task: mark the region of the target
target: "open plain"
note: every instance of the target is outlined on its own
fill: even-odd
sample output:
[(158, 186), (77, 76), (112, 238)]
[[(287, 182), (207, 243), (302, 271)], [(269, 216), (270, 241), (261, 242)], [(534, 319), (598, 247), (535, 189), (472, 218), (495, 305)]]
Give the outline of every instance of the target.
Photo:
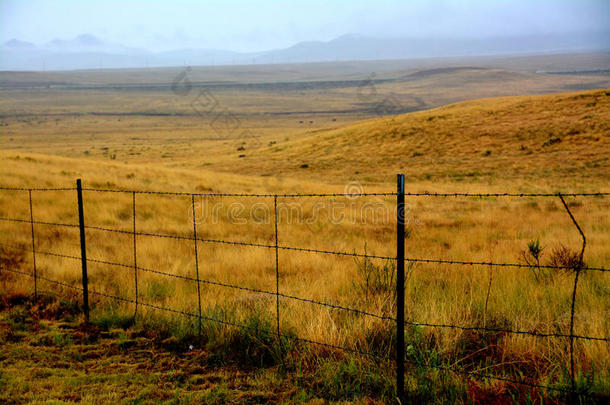
[[(0, 320), (0, 399), (7, 402), (84, 401), (248, 403), (273, 402), (389, 402), (393, 396), (395, 337), (396, 173), (406, 174), (406, 258), (406, 269), (406, 388), (412, 400), (444, 403), (567, 402), (562, 390), (570, 387), (569, 334), (603, 339), (575, 339), (574, 353), (579, 391), (593, 395), (585, 400), (604, 404), (610, 392), (609, 272), (581, 270), (572, 319), (575, 264), (583, 242), (571, 214), (586, 236), (585, 268), (607, 268), (610, 261), (610, 196), (560, 197), (556, 194), (608, 192), (610, 162), (610, 54), (582, 54), (313, 64), (52, 72), (0, 72), (0, 186), (13, 189), (0, 190), (0, 290), (3, 311)], [(90, 287), (101, 295), (91, 294), (91, 325), (83, 327), (80, 301), (81, 268), (75, 181), (82, 178)], [(33, 272), (32, 233), (36, 250), (63, 256), (36, 254), (37, 276), (65, 283), (68, 287), (37, 280), (41, 296), (34, 298), (32, 278), (8, 271)], [(33, 190), (31, 212), (27, 189), (64, 188), (68, 190)], [(489, 266), (488, 262), (518, 264), (522, 267)], [(205, 321), (179, 313), (198, 314), (198, 302)], [(531, 387), (501, 379), (526, 379)], [(493, 196), (459, 196), (452, 193), (497, 194)], [(245, 329), (214, 321), (248, 325)], [(140, 302), (116, 301), (106, 295)], [(275, 335), (278, 320), (281, 340)]]

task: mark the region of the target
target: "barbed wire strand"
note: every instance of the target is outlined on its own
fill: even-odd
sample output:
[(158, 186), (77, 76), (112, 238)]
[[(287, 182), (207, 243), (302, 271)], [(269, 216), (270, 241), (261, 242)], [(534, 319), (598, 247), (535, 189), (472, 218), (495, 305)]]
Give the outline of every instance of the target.
[[(285, 334), (280, 334), (281, 337), (327, 347), (329, 348), (341, 350), (361, 355), (391, 362), (395, 360), (392, 358), (356, 349), (331, 344)], [(241, 324), (225, 320), (221, 320), (214, 318), (174, 309), (144, 302), (139, 302), (139, 305), (159, 310), (183, 315), (189, 317), (202, 319), (230, 326), (257, 330), (256, 328)], [(82, 287), (74, 286), (70, 284), (45, 277), (39, 275), (39, 279), (45, 281), (71, 289), (78, 291), (83, 291)], [(105, 293), (93, 290), (89, 290), (89, 294), (97, 295), (129, 303), (135, 303), (134, 300)], [(31, 273), (24, 272), (12, 269), (0, 268), (5, 271), (28, 276), (33, 277)], [(277, 333), (271, 330), (264, 330), (271, 334), (276, 335)]]
[[(106, 193), (130, 193), (160, 195), (192, 196), (209, 197), (249, 197), (272, 198), (325, 197), (355, 197), (378, 196), (395, 196), (396, 192), (388, 192), (324, 193), (208, 193), (144, 190), (120, 189), (86, 188), (82, 188), (83, 191)], [(404, 196), (419, 197), (477, 197), (481, 198), (490, 197), (556, 197), (559, 193), (535, 193), (531, 192), (515, 193), (508, 192), (498, 193), (467, 193), (407, 192)], [(36, 188), (0, 186), (0, 190), (15, 191), (73, 191), (77, 189), (73, 187), (56, 188), (46, 187), (40, 187)], [(584, 192), (580, 193), (561, 193), (565, 197), (586, 197), (593, 196), (597, 197), (610, 196), (610, 192)]]
[(14, 187), (4, 186), (0, 186), (0, 190), (13, 191), (38, 191), (42, 192), (51, 191), (74, 191), (77, 189), (73, 187), (55, 188), (40, 188)]
[[(517, 263), (503, 263), (480, 261), (468, 261), (420, 258), (408, 257), (405, 261), (417, 263), (480, 266), (523, 268), (531, 269), (532, 265)], [(277, 248), (281, 250), (298, 251), (302, 252), (354, 257), (383, 260), (395, 260), (395, 257), (387, 256), (365, 254), (353, 252), (327, 250), (321, 249), (305, 248), (279, 245)], [(275, 249), (275, 244), (268, 244), (215, 239), (197, 238), (198, 241), (209, 243), (256, 247), (271, 249)], [(33, 221), (25, 219), (11, 218), (0, 217), (0, 221), (4, 221), (39, 224), (44, 225), (76, 228), (80, 225), (72, 224), (38, 221)], [(136, 235), (143, 236), (194, 241), (193, 237), (186, 236), (144, 232), (137, 232)], [(132, 235), (133, 231), (86, 225), (85, 229), (97, 230), (101, 231)], [(541, 265), (536, 268), (546, 269), (563, 270), (569, 270), (573, 268), (568, 265)], [(585, 266), (580, 270), (587, 271), (610, 272), (610, 268)]]
[[(130, 192), (133, 197), (133, 213), (134, 263), (133, 267), (136, 274), (136, 290), (137, 288), (137, 266), (135, 254), (135, 239), (137, 235), (193, 240), (195, 244), (195, 254), (197, 258), (197, 241), (269, 248), (274, 248), (276, 253), (276, 274), (277, 272), (277, 255), (278, 249), (390, 260), (395, 258), (389, 257), (326, 250), (278, 246), (276, 217), (275, 245), (197, 238), (195, 222), (195, 196), (208, 197), (273, 197), (277, 218), (277, 199), (283, 197), (287, 198), (298, 197), (339, 197), (392, 196), (396, 193), (363, 193), (291, 194), (204, 193), (156, 192), (146, 191), (124, 190), (85, 189), (86, 191), (105, 192)], [(190, 238), (174, 235), (143, 233), (136, 233), (135, 224), (135, 193), (145, 194), (190, 195), (192, 203), (194, 235)], [(583, 243), (578, 266), (539, 266), (543, 268), (571, 269), (576, 271), (571, 305), (570, 339), (571, 395), (577, 394), (575, 389), (574, 339), (578, 337), (573, 334), (576, 291), (579, 275), (582, 270), (609, 271), (604, 268), (584, 268), (583, 259), (586, 240), (584, 233), (575, 219), (563, 197), (572, 196), (606, 196), (610, 193), (518, 193), (433, 193), (426, 192), (422, 193), (405, 193), (409, 196), (453, 197), (558, 197), (562, 203), (572, 221), (582, 236)], [(34, 221), (32, 211), (32, 191), (61, 191), (76, 190), (72, 188), (17, 188), (0, 186), (0, 190), (28, 191), (30, 204), (30, 220), (2, 217), (0, 220), (13, 222), (30, 223), (32, 230), (32, 256), (35, 264), (36, 252), (34, 241), (34, 224), (65, 227), (78, 227), (78, 225), (38, 221)], [(424, 263), (475, 265), (506, 267), (532, 268), (528, 265), (507, 263), (460, 261), (437, 259), (404, 259), (411, 262)], [(150, 307), (199, 318), (199, 330), (201, 339), (201, 319), (205, 319), (243, 328), (243, 325), (201, 316), (201, 298), (199, 293), (199, 311), (198, 315), (149, 304), (142, 304)], [(351, 308), (281, 294), (282, 298), (297, 299), (333, 308), (347, 310), (357, 313), (366, 314), (366, 312)], [(135, 303), (137, 313), (138, 296), (135, 301), (125, 298), (92, 291), (95, 294), (127, 302)], [(36, 281), (40, 279), (77, 289), (64, 283), (38, 276), (34, 265), (35, 296), (37, 292)], [(497, 332), (529, 334), (533, 336), (551, 336), (551, 334), (543, 334), (535, 332), (513, 331), (505, 329)], [(279, 288), (276, 284), (277, 314), (277, 334), (280, 338), (279, 311)], [(82, 257), (83, 265), (88, 261), (127, 267), (126, 265), (99, 260), (88, 260)], [(122, 230), (99, 227), (89, 227), (87, 228), (120, 233), (131, 233)], [(49, 252), (38, 252), (58, 257), (74, 259), (79, 257)], [(352, 351), (353, 349), (321, 343), (322, 342), (308, 341), (311, 343), (324, 345), (338, 349)], [(471, 375), (476, 375), (481, 378), (503, 379), (495, 376), (484, 376), (466, 372)], [(456, 325), (446, 325), (464, 330), (476, 328)], [(197, 271), (196, 279), (198, 291), (202, 282)], [(514, 383), (529, 385), (524, 381), (504, 379)], [(590, 340), (608, 340), (604, 338), (583, 337)], [(556, 388), (533, 384), (532, 386), (548, 389)], [(236, 286), (220, 283), (215, 283), (227, 287), (235, 288)], [(84, 285), (82, 291), (86, 294), (89, 289)], [(448, 371), (465, 372), (442, 367)], [(369, 356), (373, 353), (361, 352), (361, 354)], [(29, 273), (17, 272), (31, 277)], [(260, 290), (259, 293), (274, 294)], [(168, 276), (175, 276), (168, 273), (163, 273)], [(427, 324), (436, 327), (441, 325)], [(486, 331), (492, 328), (481, 328)], [(275, 284), (280, 282), (278, 277)], [(381, 319), (387, 318), (376, 315)], [(391, 361), (389, 357), (384, 358)], [(296, 338), (303, 341), (307, 340)]]
[[(311, 197), (342, 197), (395, 196), (396, 192), (363, 192), (351, 193), (347, 192), (339, 193), (203, 193), (160, 191), (142, 190), (108, 189), (84, 188), (84, 191), (111, 193), (133, 193), (159, 195), (195, 196), (204, 197), (244, 197), (267, 198), (288, 198)], [(556, 197), (558, 193), (511, 193), (507, 192), (501, 193), (447, 193), (425, 192), (411, 192), (405, 194), (405, 196), (418, 197), (476, 197), (480, 198), (491, 197)], [(562, 193), (563, 196), (576, 197), (595, 196), (599, 197), (604, 196), (609, 196), (610, 192), (586, 192), (584, 193)]]
[[(249, 197), (272, 198), (325, 197), (356, 197), (379, 196), (395, 196), (396, 192), (370, 192), (316, 193), (209, 193), (184, 192), (170, 191), (140, 190), (123, 189), (83, 188), (83, 191), (106, 193), (130, 193), (160, 195), (192, 196), (207, 197)], [(566, 197), (597, 197), (610, 196), (610, 192), (591, 192), (573, 193), (540, 193), (528, 192), (516, 193), (512, 192), (490, 193), (467, 193), (457, 192), (451, 193), (429, 192), (406, 192), (404, 196), (417, 197), (476, 197), (480, 198), (491, 197), (556, 197), (560, 194)], [(0, 186), (0, 190), (13, 191), (38, 191), (42, 192), (61, 191), (73, 191), (77, 189), (73, 187), (20, 187)]]
[[(432, 365), (427, 365), (428, 368), (470, 376), (501, 381), (553, 391), (568, 393), (574, 393), (574, 391), (559, 387), (555, 387), (538, 384), (523, 380), (517, 380), (511, 378), (458, 369), (451, 367)], [(271, 334), (277, 334), (281, 337), (301, 342), (343, 351), (363, 356), (390, 362), (395, 361), (391, 357), (347, 347), (321, 342), (286, 334), (276, 333), (270, 330), (264, 331)], [(256, 329), (249, 326), (230, 321), (199, 315), (184, 311), (143, 302), (138, 303), (143, 306), (192, 318), (198, 318), (228, 326), (237, 327), (245, 329)], [(135, 301), (130, 299), (114, 295), (93, 290), (89, 290), (91, 294), (119, 301), (130, 303), (135, 303)], [(57, 285), (77, 291), (82, 291), (81, 287), (74, 286), (64, 282), (47, 278), (43, 276), (38, 276), (42, 280)], [(24, 272), (12, 269), (8, 269), (0, 267), (0, 270), (8, 271), (14, 273), (34, 277), (31, 273)], [(588, 397), (598, 397), (598, 394), (585, 392), (576, 392), (575, 394)], [(260, 328), (255, 330), (260, 333)], [(406, 358), (404, 361), (409, 362)]]
[[(488, 266), (503, 267), (524, 268), (531, 269), (531, 265), (516, 263), (503, 263), (479, 261), (465, 261), (438, 259), (415, 258), (409, 257), (404, 260), (408, 262), (434, 264), (468, 265), (475, 266)], [(358, 253), (354, 252), (338, 251), (278, 245), (278, 249), (283, 250), (297, 251), (309, 253), (314, 253), (363, 258), (383, 260), (395, 260), (395, 257)], [(275, 244), (270, 244), (236, 241), (217, 239), (201, 238), (197, 238), (198, 241), (209, 243), (244, 246), (272, 249), (275, 249)], [(193, 237), (178, 235), (144, 232), (138, 232), (137, 235), (153, 237), (193, 241)], [(88, 229), (127, 234), (131, 234), (131, 231), (94, 226), (84, 226)], [(572, 269), (567, 265), (542, 265), (541, 263), (540, 268), (549, 269), (561, 270)], [(589, 271), (610, 272), (610, 268), (598, 267), (583, 267), (582, 271)]]
[[(175, 274), (138, 266), (136, 270), (164, 276), (176, 278), (182, 280), (228, 288), (259, 294), (263, 294), (273, 296), (277, 295), (280, 298), (304, 302), (330, 308), (336, 310), (340, 310), (353, 313), (357, 315), (364, 316), (386, 321), (396, 322), (396, 318), (390, 316), (377, 314), (355, 308), (343, 306), (338, 304), (332, 303), (300, 297), (283, 293), (279, 293), (255, 288), (241, 286), (222, 282), (195, 278), (187, 276)], [(572, 336), (576, 339), (596, 341), (610, 342), (610, 338), (579, 335), (573, 335), (558, 333), (549, 333), (534, 331), (515, 330), (506, 328), (495, 328), (472, 326), (465, 326), (453, 324), (435, 323), (412, 321), (405, 321), (405, 324), (417, 327), (427, 327), (453, 329), (458, 329), (464, 331), (480, 331), (521, 335), (528, 335), (532, 337), (549, 338), (568, 338)], [(91, 258), (87, 258), (88, 262), (125, 268), (126, 269), (134, 269), (133, 265), (126, 264)], [(50, 252), (45, 252), (37, 251), (37, 253), (50, 255), (77, 260), (81, 257), (63, 255)], [(27, 251), (27, 249), (4, 244), (0, 242), (0, 246), (5, 246)]]
[(40, 221), (36, 220), (36, 221), (28, 219), (16, 218), (0, 217), (0, 221), (12, 222), (33, 224), (53, 226), (62, 227), (66, 227), (77, 228), (80, 226), (77, 224), (72, 224), (62, 223), (50, 222)]

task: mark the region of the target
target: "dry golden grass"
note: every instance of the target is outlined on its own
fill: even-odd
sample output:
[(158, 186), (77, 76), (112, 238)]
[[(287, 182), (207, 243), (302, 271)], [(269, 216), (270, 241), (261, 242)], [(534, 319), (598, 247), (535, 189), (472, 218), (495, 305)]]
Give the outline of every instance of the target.
[[(494, 185), (510, 179), (522, 189), (584, 186), (606, 180), (610, 165), (610, 90), (598, 90), (589, 92), (530, 97), (515, 97), (464, 102), (427, 111), (368, 121), (337, 129), (320, 131), (310, 136), (270, 146), (264, 145), (248, 150), (246, 158), (227, 159), (211, 167), (238, 169), (250, 173), (272, 173), (276, 175), (339, 179), (369, 179), (374, 182), (389, 183), (397, 171), (406, 173), (408, 179), (438, 182), (482, 181)], [(310, 165), (306, 170), (298, 168), (303, 163)]]
[[(485, 68), (459, 67), (436, 69), (443, 61), (422, 62), (417, 69), (394, 62), (358, 65), (349, 63), (294, 66), (235, 68), (193, 68), (189, 77), (193, 83), (212, 83), (211, 87), (194, 87), (185, 95), (175, 94), (169, 86), (181, 69), (123, 70), (102, 72), (36, 73), (1, 73), (1, 80), (10, 86), (0, 89), (0, 148), (66, 156), (108, 160), (112, 158), (127, 163), (153, 163), (193, 168), (227, 166), (227, 157), (232, 157), (229, 168), (243, 154), (249, 166), (259, 163), (248, 160), (252, 150), (271, 145), (281, 148), (299, 138), (315, 135), (317, 130), (343, 129), (346, 124), (396, 113), (436, 107), (459, 101), (479, 98), (548, 93), (610, 86), (610, 82), (605, 75), (548, 75), (531, 73), (539, 65), (527, 60), (502, 61), (513, 70), (500, 69), (490, 61), (481, 64)], [(580, 60), (577, 65), (583, 68), (582, 54), (570, 58), (552, 57), (542, 66), (552, 70), (559, 62), (566, 67), (571, 59)], [(90, 84), (111, 86), (104, 88), (64, 89), (43, 87), (54, 83)], [(607, 62), (607, 55), (589, 55), (595, 69)], [(214, 121), (219, 115), (234, 118), (229, 128), (223, 127), (222, 119)], [(375, 78), (381, 80), (371, 85), (367, 81), (374, 70), (378, 70)], [(28, 89), (9, 88), (20, 84), (42, 86)], [(152, 87), (129, 87), (150, 82)], [(276, 175), (269, 171), (254, 174)], [(265, 85), (249, 87), (252, 82)]]
[[(346, 181), (360, 180), (366, 192), (393, 191), (393, 174), (406, 171), (409, 191), (468, 192), (608, 191), (610, 91), (599, 90), (559, 95), (479, 100), (292, 137), (271, 145), (274, 135), (248, 140), (210, 141), (174, 139), (164, 129), (134, 132), (145, 141), (140, 146), (138, 158), (110, 160), (102, 153), (70, 159), (68, 149), (99, 150), (112, 139), (116, 146), (132, 135), (130, 128), (117, 128), (101, 137), (103, 145), (93, 135), (76, 143), (77, 132), (64, 135), (68, 148), (51, 142), (45, 151), (42, 139), (53, 131), (46, 125), (31, 141), (42, 153), (26, 153), (13, 149), (0, 152), (0, 175), (4, 186), (73, 187), (75, 178), (82, 178), (86, 187), (187, 192), (343, 193)], [(487, 199), (414, 197), (408, 199), (407, 257), (518, 263), (529, 241), (540, 239), (545, 263), (560, 245), (579, 250), (580, 237), (557, 198), (491, 198)], [(501, 327), (550, 333), (568, 333), (573, 275), (549, 272), (540, 280), (529, 270), (429, 264), (415, 264), (409, 271), (406, 294), (407, 319), (416, 322)], [(279, 245), (394, 256), (394, 197), (357, 198), (279, 198)], [(427, 327), (412, 331), (412, 344), (421, 344), (452, 364), (490, 371), (511, 370), (538, 377), (542, 381), (567, 369), (567, 340), (514, 335), (499, 336)], [(279, 250), (280, 292), (392, 316), (394, 308), (391, 283), (367, 288), (362, 275), (365, 268), (382, 275), (393, 269), (382, 260), (371, 264), (345, 257)], [(305, 339), (391, 354), (390, 323), (297, 301), (281, 299), (281, 328)], [(274, 241), (272, 198), (219, 197), (197, 199), (198, 237), (272, 245)], [(275, 290), (275, 258), (273, 249), (198, 243), (200, 278), (269, 291)], [(137, 195), (137, 231), (191, 237), (193, 231), (189, 196)], [(587, 237), (586, 264), (606, 267), (610, 259), (610, 225), (608, 218), (609, 198), (588, 197), (568, 200)], [(606, 337), (610, 331), (606, 274), (587, 272), (581, 278), (577, 297), (575, 334)], [(257, 311), (275, 317), (275, 297), (202, 284), (203, 312), (242, 323)], [(195, 278), (193, 241), (137, 236), (138, 266)], [(196, 284), (139, 271), (140, 301), (192, 312), (197, 310)], [(131, 231), (131, 194), (84, 192), (86, 224)], [(33, 192), (35, 220), (77, 224), (75, 191)], [(132, 265), (132, 235), (87, 230), (88, 257)], [(130, 298), (135, 294), (133, 269), (90, 264), (91, 289)], [(606, 342), (577, 341), (577, 363), (586, 373), (594, 368), (597, 382), (607, 387), (610, 353)], [(78, 230), (36, 225), (36, 249), (79, 256)], [(38, 255), (36, 264), (43, 275), (77, 285), (80, 279), (79, 261)], [(29, 218), (27, 193), (22, 191), (0, 192), (0, 217)], [(3, 242), (30, 247), (29, 224), (0, 222)], [(28, 132), (20, 126), (10, 136), (27, 146)], [(159, 153), (176, 153), (169, 164), (159, 165)], [(32, 282), (22, 279), (15, 287), (28, 291)], [(115, 310), (131, 312), (134, 306), (114, 304)], [(146, 318), (157, 312), (143, 307), (139, 315)], [(243, 144), (245, 157), (240, 159), (235, 148)], [(31, 258), (26, 254), (23, 269), (31, 269)], [(332, 221), (331, 214), (344, 214), (343, 220)], [(110, 304), (94, 299), (98, 308)], [(256, 206), (258, 219), (250, 216)]]

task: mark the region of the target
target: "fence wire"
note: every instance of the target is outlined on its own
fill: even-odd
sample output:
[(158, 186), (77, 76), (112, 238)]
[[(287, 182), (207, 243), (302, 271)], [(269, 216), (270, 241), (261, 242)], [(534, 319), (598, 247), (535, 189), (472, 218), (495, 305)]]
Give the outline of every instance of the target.
[[(341, 251), (307, 248), (279, 245), (218, 239), (202, 238), (182, 235), (178, 235), (144, 232), (135, 232), (135, 235), (151, 237), (172, 239), (190, 241), (198, 241), (206, 243), (252, 247), (293, 251), (341, 256), (391, 261), (397, 260), (395, 256), (387, 256)], [(485, 261), (468, 261), (406, 257), (404, 261), (413, 263), (436, 264), (461, 265), (471, 266), (504, 267), (526, 269), (531, 269), (532, 265), (520, 263), (508, 263)], [(0, 221), (4, 221), (37, 224), (62, 227), (78, 228), (79, 224), (71, 224), (37, 221), (33, 221), (26, 219), (0, 217)], [(85, 229), (95, 230), (114, 233), (133, 235), (133, 231), (96, 226), (84, 225)], [(568, 265), (549, 265), (539, 264), (535, 268), (558, 270), (570, 270), (573, 268)], [(580, 271), (587, 271), (610, 272), (610, 268), (600, 267), (592, 267), (584, 265)]]
[[(396, 192), (324, 193), (231, 193), (208, 193), (164, 191), (146, 190), (116, 189), (86, 188), (82, 188), (83, 191), (106, 193), (147, 194), (154, 195), (193, 196), (202, 197), (243, 197), (266, 198), (284, 198), (319, 197), (337, 197), (396, 196)], [(565, 197), (597, 197), (610, 196), (610, 192), (555, 193), (512, 193), (508, 192), (500, 193), (464, 193), (460, 192), (450, 193), (424, 192), (405, 192), (404, 195), (410, 197), (468, 197), (483, 198), (506, 197), (556, 197), (560, 194)], [(75, 187), (55, 188), (37, 188), (15, 187), (0, 186), (0, 190), (15, 191), (76, 191)]]
[[(34, 220), (32, 205), (32, 192), (74, 191), (79, 188), (29, 188), (0, 186), (0, 190), (17, 191), (27, 191), (29, 196), (30, 219), (20, 218), (0, 217), (0, 221), (31, 224), (32, 247), (0, 243), (0, 246), (32, 253), (34, 274), (0, 267), (1, 270), (34, 278), (36, 295), (38, 290), (36, 282), (40, 280), (74, 290), (128, 303), (135, 304), (135, 317), (138, 305), (197, 319), (201, 337), (201, 321), (210, 321), (228, 326), (251, 329), (250, 326), (223, 319), (218, 319), (202, 315), (200, 285), (204, 284), (275, 296), (276, 300), (277, 331), (265, 331), (280, 338), (285, 338), (390, 362), (397, 359), (353, 348), (335, 345), (280, 333), (280, 299), (298, 301), (396, 323), (397, 317), (377, 314), (333, 303), (281, 293), (279, 287), (280, 269), (278, 259), (279, 251), (293, 251), (360, 258), (394, 261), (396, 257), (280, 245), (278, 241), (277, 218), (277, 198), (328, 197), (357, 197), (378, 196), (385, 197), (396, 196), (398, 193), (317, 193), (273, 194), (233, 193), (202, 193), (84, 188), (83, 191), (103, 193), (126, 193), (132, 195), (132, 230), (127, 230), (88, 225), (51, 222)], [(574, 334), (574, 317), (576, 293), (579, 275), (583, 271), (609, 272), (610, 268), (585, 266), (583, 260), (586, 238), (563, 197), (601, 197), (610, 196), (608, 192), (580, 193), (404, 193), (405, 196), (452, 198), (462, 197), (475, 198), (514, 197), (551, 197), (560, 199), (567, 213), (583, 238), (583, 245), (575, 277), (571, 303), (570, 334), (545, 332), (439, 323), (421, 322), (405, 319), (405, 325), (455, 329), (465, 331), (480, 331), (530, 336), (540, 338), (566, 338), (570, 340), (571, 388), (566, 388), (541, 385), (525, 378), (521, 380), (451, 367), (432, 365), (426, 367), (482, 379), (490, 379), (547, 390), (592, 397), (599, 396), (588, 392), (577, 392), (574, 377), (574, 339), (604, 342), (610, 342), (610, 338), (579, 335)], [(194, 214), (194, 199), (196, 197), (240, 197), (273, 198), (275, 210), (275, 231), (273, 244), (202, 238), (198, 237)], [(271, 291), (199, 278), (197, 251), (197, 242), (271, 249), (275, 250), (276, 290)], [(36, 250), (34, 224), (38, 225), (85, 229), (132, 235), (133, 239), (133, 263), (129, 264), (46, 251)], [(36, 254), (81, 261), (112, 266), (134, 270), (135, 300), (71, 285), (67, 283), (41, 276), (36, 268)], [(143, 232), (136, 231), (136, 194), (190, 196), (193, 210), (193, 236)], [(142, 267), (137, 264), (137, 236), (175, 239), (193, 241), (195, 249), (196, 278), (174, 274), (155, 269)], [(138, 271), (197, 283), (199, 301), (198, 314), (143, 302), (138, 297)], [(435, 264), (522, 268), (531, 269), (531, 265), (516, 263), (502, 263), (479, 261), (465, 261), (428, 258), (405, 258), (405, 262)], [(574, 266), (541, 265), (536, 268), (560, 270), (574, 270)]]
[[(453, 367), (434, 365), (427, 365), (427, 368), (454, 373), (470, 377), (476, 377), (480, 379), (484, 379), (500, 381), (568, 394), (575, 394), (581, 396), (594, 398), (603, 397), (603, 395), (586, 392), (575, 392), (567, 388), (551, 386), (539, 384), (523, 379), (519, 380), (512, 378), (483, 373), (475, 371), (469, 371)], [(304, 343), (342, 351), (353, 354), (387, 362), (392, 362), (396, 360), (388, 356), (384, 356), (374, 353), (299, 337), (281, 333), (270, 330), (263, 330), (268, 334)], [(196, 314), (189, 312), (144, 302), (137, 303), (142, 306), (179, 315), (191, 318), (217, 323), (222, 325), (241, 328), (257, 332), (261, 331), (250, 326), (227, 320), (223, 320), (206, 316)], [(113, 300), (127, 303), (136, 304), (135, 300), (89, 289), (89, 293)], [(69, 289), (82, 292), (83, 288), (42, 276), (37, 276), (40, 280)], [(5, 271), (34, 278), (33, 274), (12, 269), (4, 268), (0, 266), (0, 271)], [(408, 359), (403, 360), (408, 365)]]
[[(87, 262), (124, 268), (127, 269), (135, 269), (139, 271), (182, 280), (197, 283), (239, 290), (253, 293), (277, 296), (280, 298), (285, 299), (304, 302), (337, 310), (353, 313), (357, 315), (364, 316), (386, 321), (396, 322), (396, 317), (377, 314), (338, 304), (285, 294), (249, 287), (192, 277), (170, 273), (159, 270), (143, 267), (135, 267), (130, 264), (120, 263), (92, 258), (87, 258)], [(532, 331), (510, 329), (506, 328), (494, 328), (475, 326), (466, 326), (454, 324), (435, 323), (407, 320), (404, 324), (419, 327), (424, 327), (458, 329), (464, 331), (478, 331), (524, 335), (542, 338), (572, 338), (584, 340), (610, 342), (610, 338), (579, 335), (575, 334), (548, 333), (531, 330)], [(72, 256), (37, 250), (35, 253), (74, 260), (81, 260), (80, 256)], [(29, 252), (31, 250), (27, 248), (3, 243), (0, 243), (0, 246)]]

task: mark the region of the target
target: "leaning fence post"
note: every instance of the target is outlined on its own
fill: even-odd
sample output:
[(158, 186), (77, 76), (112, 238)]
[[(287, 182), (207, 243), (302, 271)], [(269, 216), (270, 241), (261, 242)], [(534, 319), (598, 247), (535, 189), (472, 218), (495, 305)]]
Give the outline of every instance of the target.
[(34, 221), (33, 217), (32, 198), (32, 191), (30, 188), (28, 191), (29, 198), (30, 218), (31, 229), (32, 249), (33, 266), (34, 274), (34, 294), (37, 298), (37, 276), (36, 255), (35, 244)]
[(575, 374), (574, 349), (574, 325), (575, 307), (577, 288), (580, 274), (584, 266), (584, 261), (583, 261), (586, 244), (586, 238), (584, 233), (570, 210), (568, 205), (560, 193), (557, 194), (570, 218), (582, 237), (582, 246), (578, 262), (574, 268), (575, 272), (575, 276), (572, 295), (571, 306), (570, 329), (570, 371), (571, 383), (570, 402), (575, 402), (576, 387)]
[(404, 387), (404, 371), (405, 350), (404, 327), (404, 252), (405, 230), (405, 213), (404, 174), (397, 174), (397, 234), (396, 257), (397, 278), (396, 285), (397, 312), (396, 316), (397, 328), (396, 355), (396, 372), (397, 398), (400, 404), (405, 404)]
[(83, 205), (82, 190), (81, 179), (77, 179), (76, 183), (77, 187), (78, 204), (79, 218), (80, 240), (81, 251), (82, 273), (83, 302), (85, 321), (85, 323), (89, 323), (89, 311), (88, 288), (87, 267), (86, 248), (85, 233), (84, 216)]

